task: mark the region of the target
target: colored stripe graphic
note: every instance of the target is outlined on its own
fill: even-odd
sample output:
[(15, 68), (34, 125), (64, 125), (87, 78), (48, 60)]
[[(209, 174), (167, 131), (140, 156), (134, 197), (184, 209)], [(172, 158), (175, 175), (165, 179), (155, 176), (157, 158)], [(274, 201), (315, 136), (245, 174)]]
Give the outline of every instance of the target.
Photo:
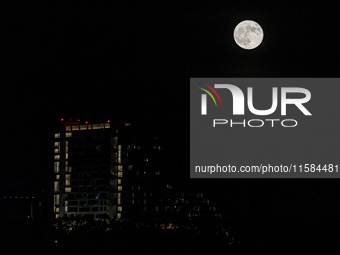
[(220, 103), (222, 107), (222, 103), (219, 95), (215, 89), (209, 85), (204, 83), (203, 82), (204, 85), (211, 89), (218, 98), (220, 102)]
[(210, 96), (213, 100), (215, 104), (216, 107), (217, 105), (216, 100), (215, 99), (211, 93), (207, 90), (199, 87), (199, 89), (203, 90), (204, 91), (209, 95), (210, 95)]

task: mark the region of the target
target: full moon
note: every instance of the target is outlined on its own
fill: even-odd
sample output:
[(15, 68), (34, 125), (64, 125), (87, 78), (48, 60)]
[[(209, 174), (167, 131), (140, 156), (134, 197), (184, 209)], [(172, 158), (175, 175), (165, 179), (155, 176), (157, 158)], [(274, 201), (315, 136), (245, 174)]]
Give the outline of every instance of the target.
[(263, 39), (264, 35), (263, 31), (260, 25), (257, 23), (253, 21), (249, 20), (245, 20), (245, 21), (240, 22), (236, 27), (234, 31), (234, 39), (235, 41), (241, 48), (249, 50), (258, 47), (261, 43)]

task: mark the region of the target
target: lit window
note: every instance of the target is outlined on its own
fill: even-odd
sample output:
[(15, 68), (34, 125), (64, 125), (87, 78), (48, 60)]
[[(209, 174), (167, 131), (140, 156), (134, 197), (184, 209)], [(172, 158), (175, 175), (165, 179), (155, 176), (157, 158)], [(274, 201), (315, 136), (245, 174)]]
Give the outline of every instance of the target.
[(71, 192), (71, 187), (66, 187), (65, 190), (66, 194), (67, 193)]
[(60, 133), (56, 133), (55, 136), (56, 140), (58, 138), (60, 138)]
[(132, 170), (133, 166), (134, 165), (129, 165), (128, 168), (128, 170)]
[(118, 137), (113, 137), (113, 146), (116, 150), (117, 147), (118, 139)]
[(79, 129), (79, 125), (74, 125), (76, 126), (72, 126), (72, 131), (78, 131)]
[(87, 125), (80, 125), (80, 130), (87, 130)]
[(121, 213), (118, 213), (117, 215), (117, 219), (118, 217), (120, 220), (121, 216)]
[(54, 195), (54, 204), (55, 206), (59, 205), (59, 195)]
[(118, 177), (122, 178), (123, 176), (123, 172), (118, 172)]
[(118, 145), (118, 164), (121, 164), (121, 156), (122, 152), (121, 154), (122, 149), (121, 151), (122, 147), (121, 145)]
[(56, 213), (59, 213), (59, 207), (56, 207), (55, 210)]
[(118, 186), (118, 191), (122, 191), (122, 186)]
[(110, 123), (105, 123), (105, 128), (110, 128)]
[(60, 155), (54, 155), (54, 160), (60, 160)]
[(121, 200), (122, 199), (118, 198), (117, 203), (119, 206), (121, 204)]
[(67, 138), (72, 137), (72, 132), (66, 132), (65, 137)]
[(144, 204), (148, 203), (146, 201), (148, 200), (144, 199)]
[(65, 177), (65, 184), (66, 186), (70, 186), (70, 174), (66, 174)]
[(56, 218), (59, 218), (59, 214), (56, 214)]
[(118, 183), (120, 186), (121, 182), (121, 179), (118, 179)]
[(60, 142), (55, 142), (54, 145), (55, 148), (59, 148)]
[(66, 131), (71, 131), (71, 126), (66, 126)]
[(118, 206), (118, 211), (121, 212), (122, 210), (122, 206)]
[(68, 210), (68, 206), (65, 206), (65, 211), (67, 214)]
[(66, 153), (65, 158), (66, 159), (68, 159), (68, 153)]
[(59, 161), (55, 161), (57, 162), (54, 162), (54, 173), (59, 173), (59, 166), (60, 162)]
[(118, 171), (122, 171), (123, 170), (123, 166), (121, 165), (118, 166)]
[(60, 174), (56, 175), (56, 180), (60, 180), (60, 175), (58, 175)]
[(104, 128), (104, 124), (92, 124), (92, 129), (100, 129)]
[(54, 192), (59, 192), (59, 182), (54, 182)]
[(54, 151), (55, 154), (58, 154), (59, 153), (59, 149), (57, 148), (55, 148)]
[(66, 159), (65, 164), (65, 171), (67, 172), (71, 172), (72, 169), (70, 168), (72, 167), (68, 167), (68, 162)]

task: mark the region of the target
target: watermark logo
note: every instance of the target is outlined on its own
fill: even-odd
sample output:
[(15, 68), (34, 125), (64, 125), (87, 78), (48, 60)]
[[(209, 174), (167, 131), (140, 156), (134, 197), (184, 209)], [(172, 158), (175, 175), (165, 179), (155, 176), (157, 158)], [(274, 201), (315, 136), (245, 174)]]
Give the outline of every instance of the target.
[[(307, 103), (311, 99), (311, 95), (310, 91), (304, 88), (290, 87), (281, 87), (281, 115), (286, 115), (286, 109), (288, 104), (294, 105), (305, 115), (312, 115), (306, 108), (303, 104)], [(225, 84), (216, 84), (213, 86), (217, 89), (227, 89), (231, 92), (233, 100), (233, 115), (244, 115), (244, 111), (245, 99), (244, 95), (241, 89), (235, 85)], [(248, 86), (247, 91), (247, 102), (248, 108), (250, 112), (256, 115), (269, 115), (275, 112), (277, 108), (278, 104), (278, 88), (273, 86), (272, 91), (272, 104), (270, 108), (265, 110), (260, 110), (255, 108), (253, 102), (253, 88)], [(201, 115), (207, 115), (207, 98), (206, 94), (201, 94)], [(303, 94), (305, 96), (302, 98), (286, 98), (289, 93)], [(211, 90), (218, 98), (222, 107), (221, 98), (215, 89), (209, 85), (202, 83), (202, 84), (211, 89)], [(199, 87), (199, 88), (207, 93), (213, 100), (216, 107), (217, 105), (216, 100), (212, 94), (207, 90), (203, 88)]]
[[(207, 113), (207, 95), (208, 94), (213, 100), (216, 107), (217, 105), (216, 101), (214, 97), (211, 93), (211, 92), (204, 88), (200, 87), (199, 88), (199, 89), (207, 93), (207, 94), (205, 94), (202, 94), (201, 97), (201, 113), (202, 115), (206, 115)], [(199, 82), (196, 83), (198, 83), (205, 86), (211, 90), (217, 97), (222, 107), (222, 102), (220, 97), (216, 90), (214, 88), (207, 84)]]
[[(231, 84), (214, 84), (214, 87), (201, 82), (196, 83), (203, 85), (203, 86), (197, 88), (205, 92), (205, 93), (201, 95), (201, 115), (207, 115), (208, 110), (207, 103), (207, 94), (211, 97), (216, 107), (217, 105), (217, 101), (214, 96), (216, 96), (222, 107), (222, 101), (220, 95), (216, 90), (220, 90), (219, 91), (223, 97), (224, 92), (232, 94), (232, 111), (233, 115), (245, 115), (245, 102), (247, 102), (247, 108), (251, 114), (259, 116), (267, 116), (272, 114), (277, 111), (279, 104), (281, 109), (280, 116), (287, 116), (287, 105), (292, 105), (298, 108), (304, 115), (309, 116), (313, 115), (308, 111), (304, 104), (310, 101), (311, 97), (310, 91), (304, 88), (298, 87), (271, 87), (271, 104), (270, 108), (264, 109), (257, 109), (254, 105), (254, 95), (252, 87), (247, 87), (246, 100), (245, 95), (239, 87)], [(256, 126), (250, 124), (247, 126), (256, 127), (262, 127), (266, 121), (270, 121), (272, 124), (272, 128), (274, 125), (274, 121), (279, 121), (279, 119), (267, 119), (263, 120), (259, 119), (254, 119), (249, 121), (252, 123), (256, 122), (261, 124)], [(225, 124), (231, 122), (232, 124), (232, 120), (228, 121), (227, 119), (214, 119), (213, 124), (214, 128), (218, 124)], [(290, 127), (294, 127), (297, 125), (297, 121), (289, 118), (289, 121), (294, 122), (294, 125), (290, 125)], [(259, 94), (255, 96), (261, 98)], [(294, 93), (295, 98), (291, 97)], [(246, 123), (245, 119), (242, 123)], [(286, 126), (283, 123), (282, 126)]]

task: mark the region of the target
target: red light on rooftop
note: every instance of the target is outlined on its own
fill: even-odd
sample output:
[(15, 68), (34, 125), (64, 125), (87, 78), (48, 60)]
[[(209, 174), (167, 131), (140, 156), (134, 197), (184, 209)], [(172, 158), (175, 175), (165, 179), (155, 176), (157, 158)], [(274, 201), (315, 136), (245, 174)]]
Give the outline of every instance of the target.
[(110, 123), (110, 120), (107, 120), (108, 123)]
[(88, 124), (88, 121), (85, 121), (86, 124)]
[(63, 117), (62, 119), (61, 117), (61, 121), (64, 121)]

